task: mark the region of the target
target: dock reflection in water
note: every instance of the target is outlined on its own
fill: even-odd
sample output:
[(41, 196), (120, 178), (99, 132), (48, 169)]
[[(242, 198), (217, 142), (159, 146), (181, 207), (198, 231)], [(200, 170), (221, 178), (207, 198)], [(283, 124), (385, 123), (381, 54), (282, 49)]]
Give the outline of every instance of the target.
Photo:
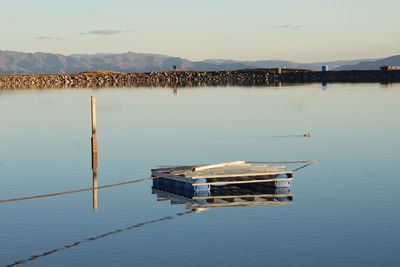
[(157, 201), (171, 200), (171, 204), (184, 204), (186, 209), (201, 211), (210, 208), (244, 206), (279, 206), (286, 205), (293, 202), (293, 196), (290, 187), (280, 188), (272, 187), (268, 187), (262, 184), (251, 184), (231, 185), (215, 186), (211, 187), (210, 191), (195, 191), (182, 186), (177, 186), (173, 183), (169, 182), (163, 183), (158, 183), (153, 181), (152, 193), (157, 195)]

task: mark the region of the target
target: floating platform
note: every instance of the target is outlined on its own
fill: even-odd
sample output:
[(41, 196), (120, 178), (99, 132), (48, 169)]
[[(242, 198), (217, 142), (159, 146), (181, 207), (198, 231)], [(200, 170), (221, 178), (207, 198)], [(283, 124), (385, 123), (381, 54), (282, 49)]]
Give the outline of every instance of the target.
[(285, 166), (270, 166), (263, 164), (253, 164), (243, 161), (236, 161), (234, 162), (223, 163), (208, 165), (176, 165), (158, 166), (152, 170), (152, 176), (157, 178), (153, 179), (153, 185), (164, 184), (169, 184), (178, 187), (183, 187), (197, 191), (209, 191), (212, 186), (247, 184), (261, 184), (272, 187), (290, 187), (293, 176), (293, 171), (285, 170)]
[(157, 201), (164, 201), (169, 200), (172, 205), (179, 204), (184, 204), (186, 209), (201, 211), (210, 208), (245, 206), (280, 206), (290, 204), (293, 200), (293, 195), (289, 187), (279, 188), (273, 187), (269, 187), (259, 183), (255, 184), (243, 184), (218, 186), (212, 187), (210, 191), (196, 191), (183, 187), (178, 187), (168, 183), (164, 184), (154, 184), (152, 188), (152, 193), (157, 195)]

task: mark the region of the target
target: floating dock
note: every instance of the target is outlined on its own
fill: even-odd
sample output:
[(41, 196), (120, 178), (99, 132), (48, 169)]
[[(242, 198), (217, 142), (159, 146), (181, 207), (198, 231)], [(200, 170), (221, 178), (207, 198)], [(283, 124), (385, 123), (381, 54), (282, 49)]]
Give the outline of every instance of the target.
[(157, 178), (153, 179), (153, 185), (168, 183), (177, 187), (181, 186), (196, 191), (209, 191), (212, 186), (262, 183), (267, 186), (280, 188), (281, 187), (290, 187), (293, 176), (293, 171), (285, 170), (285, 166), (271, 166), (263, 164), (254, 164), (244, 161), (235, 161), (233, 162), (221, 163), (209, 165), (176, 165), (158, 166), (152, 170), (152, 176)]

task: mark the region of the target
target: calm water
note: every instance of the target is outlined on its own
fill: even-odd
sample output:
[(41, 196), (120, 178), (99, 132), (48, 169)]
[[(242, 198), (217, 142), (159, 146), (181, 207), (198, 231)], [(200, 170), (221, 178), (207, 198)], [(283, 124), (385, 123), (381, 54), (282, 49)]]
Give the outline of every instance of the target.
[[(400, 85), (359, 84), (330, 85), (326, 88), (317, 84), (294, 87), (234, 88), (191, 88), (174, 90), (165, 88), (77, 90), (0, 91), (0, 199), (70, 190), (91, 186), (90, 137), (90, 95), (97, 96), (99, 152), (99, 186), (149, 176), (151, 167), (160, 164), (183, 164), (210, 163), (240, 160), (273, 161), (320, 160), (317, 164), (297, 172), (291, 190), (294, 201), (282, 206), (225, 207), (209, 209), (199, 213), (189, 213), (183, 204), (171, 205), (170, 201), (157, 201), (150, 181), (98, 191), (98, 212), (92, 212), (92, 192), (48, 198), (0, 204), (0, 266), (31, 258), (26, 265), (39, 266), (274, 266), (400, 266), (400, 260), (400, 198), (398, 194), (400, 179), (398, 170), (400, 149)], [(311, 132), (311, 138), (297, 137), (280, 137), (307, 133)]]

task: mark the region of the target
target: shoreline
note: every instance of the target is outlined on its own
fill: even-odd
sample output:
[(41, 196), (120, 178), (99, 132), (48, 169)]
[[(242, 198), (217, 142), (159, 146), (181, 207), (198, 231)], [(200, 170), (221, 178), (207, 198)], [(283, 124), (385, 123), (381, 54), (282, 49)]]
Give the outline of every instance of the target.
[(385, 83), (400, 82), (400, 70), (385, 71), (381, 70), (353, 71), (316, 71), (292, 69), (250, 69), (248, 70), (222, 71), (179, 71), (157, 72), (135, 73), (124, 73), (98, 70), (74, 74), (54, 74), (32, 75), (0, 75), (0, 90), (39, 89), (73, 88), (136, 87), (170, 87), (174, 88), (189, 87), (212, 86), (273, 86), (281, 83), (290, 84), (327, 83)]

